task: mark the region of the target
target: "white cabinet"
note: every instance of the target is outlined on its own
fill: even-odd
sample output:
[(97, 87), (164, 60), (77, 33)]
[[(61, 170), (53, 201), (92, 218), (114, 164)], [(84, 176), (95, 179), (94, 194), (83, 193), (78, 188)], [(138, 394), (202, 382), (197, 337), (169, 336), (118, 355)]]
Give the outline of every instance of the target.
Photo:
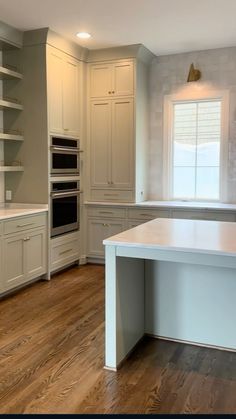
[(88, 90), (89, 94), (88, 115), (88, 146), (86, 155), (88, 171), (88, 200), (93, 201), (116, 202), (140, 202), (145, 200), (147, 195), (147, 175), (148, 119), (149, 115), (148, 110), (149, 101), (148, 94), (148, 79), (150, 59), (150, 53), (145, 53), (142, 57), (131, 59), (119, 59), (112, 61), (103, 61), (89, 64), (89, 79)]
[(91, 167), (91, 187), (100, 187), (105, 188), (109, 186), (110, 178), (110, 168), (111, 164), (110, 160), (111, 154), (111, 101), (99, 101), (91, 103), (90, 137), (91, 139), (91, 157), (90, 161)]
[(107, 218), (101, 219), (96, 219), (89, 218), (88, 221), (88, 256), (93, 257), (100, 257), (104, 258), (104, 251), (103, 240), (109, 237), (117, 234), (125, 230), (126, 226), (124, 220), (105, 219)]
[(134, 65), (132, 61), (123, 60), (118, 62), (110, 63), (92, 64), (90, 67), (90, 98), (96, 98), (109, 97), (130, 96), (134, 95)]
[(26, 242), (23, 241), (25, 237), (20, 235), (21, 236), (12, 236), (8, 238), (4, 239), (3, 246), (3, 290), (5, 291), (23, 283), (27, 280), (25, 274), (25, 248)]
[(80, 249), (79, 232), (74, 232), (70, 233), (60, 236), (51, 239), (51, 272), (52, 272), (68, 265), (76, 261), (79, 261), (80, 253)]
[(133, 162), (134, 154), (134, 120), (133, 99), (116, 99), (104, 101), (92, 101), (91, 106), (90, 132), (91, 164), (91, 188), (119, 189), (123, 190), (128, 189), (132, 189), (134, 180), (134, 166)]
[(80, 99), (81, 87), (80, 83), (81, 73), (81, 69), (79, 61), (53, 48), (49, 47), (48, 50), (48, 90), (49, 112), (49, 129), (51, 133), (67, 135), (74, 137), (78, 137), (80, 134)]
[[(23, 284), (46, 273), (47, 246), (46, 233), (46, 215), (37, 215), (39, 216), (23, 217), (17, 218), (3, 223), (3, 229), (5, 233), (2, 240), (2, 250), (1, 255), (3, 268), (0, 274), (1, 292), (4, 292)], [(17, 228), (20, 226), (23, 231), (19, 232)]]

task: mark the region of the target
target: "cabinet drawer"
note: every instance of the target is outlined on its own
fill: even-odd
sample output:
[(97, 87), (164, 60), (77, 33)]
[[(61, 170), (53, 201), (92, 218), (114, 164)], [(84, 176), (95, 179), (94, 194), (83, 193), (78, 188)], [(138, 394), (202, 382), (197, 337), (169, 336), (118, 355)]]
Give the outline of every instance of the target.
[(102, 207), (90, 207), (87, 212), (89, 217), (106, 218), (119, 218), (123, 219), (125, 216), (125, 209), (120, 208)]
[(46, 224), (46, 218), (45, 214), (39, 214), (41, 215), (36, 215), (24, 217), (15, 218), (8, 221), (5, 221), (3, 227), (4, 234), (7, 234), (20, 232), (25, 230), (39, 227), (47, 225)]
[(63, 237), (57, 238), (51, 240), (51, 271), (58, 269), (62, 267), (79, 259), (79, 239), (78, 234), (73, 234), (66, 237), (66, 235), (64, 240)]
[(157, 218), (169, 218), (170, 214), (169, 210), (161, 209), (145, 209), (133, 208), (128, 210), (128, 218), (131, 219), (150, 220)]
[(91, 199), (94, 201), (99, 201), (122, 202), (132, 202), (133, 200), (133, 192), (129, 190), (105, 190), (103, 189), (99, 190), (95, 190), (95, 189), (91, 191)]
[(201, 211), (203, 210), (195, 211), (176, 210), (172, 210), (172, 218), (182, 219), (211, 220), (219, 221), (234, 222), (236, 218), (234, 213), (229, 213), (218, 211), (220, 212), (208, 211)]

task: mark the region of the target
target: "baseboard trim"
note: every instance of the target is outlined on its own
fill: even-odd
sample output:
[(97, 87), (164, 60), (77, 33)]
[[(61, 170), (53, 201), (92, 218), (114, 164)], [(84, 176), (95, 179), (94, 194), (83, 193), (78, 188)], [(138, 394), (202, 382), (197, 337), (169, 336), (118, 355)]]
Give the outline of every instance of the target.
[(87, 263), (93, 264), (97, 264), (104, 265), (105, 263), (105, 262), (104, 258), (92, 257), (87, 257)]
[(147, 336), (156, 339), (162, 340), (179, 343), (186, 344), (194, 346), (202, 347), (224, 351), (231, 352), (236, 352), (236, 347), (235, 349), (233, 348), (223, 347), (215, 345), (201, 343), (190, 341), (172, 338), (170, 337), (161, 336), (153, 334), (146, 333), (145, 336)]

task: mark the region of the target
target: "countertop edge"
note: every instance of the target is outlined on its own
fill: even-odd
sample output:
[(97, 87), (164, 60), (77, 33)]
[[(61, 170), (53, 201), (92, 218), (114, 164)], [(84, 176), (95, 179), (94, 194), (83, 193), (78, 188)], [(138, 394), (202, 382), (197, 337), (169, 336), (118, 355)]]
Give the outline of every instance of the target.
[(139, 208), (144, 208), (148, 209), (161, 208), (172, 209), (193, 210), (197, 210), (218, 211), (236, 211), (236, 204), (224, 203), (198, 203), (190, 202), (158, 201), (145, 201), (140, 203), (118, 202), (89, 201), (85, 201), (83, 205), (90, 206), (103, 206), (116, 207)]

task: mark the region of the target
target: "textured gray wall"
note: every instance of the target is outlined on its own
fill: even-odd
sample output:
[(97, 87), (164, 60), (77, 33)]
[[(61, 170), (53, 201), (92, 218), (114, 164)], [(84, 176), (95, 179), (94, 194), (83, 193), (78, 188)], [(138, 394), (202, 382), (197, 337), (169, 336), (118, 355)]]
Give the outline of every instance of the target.
[(156, 57), (152, 63), (150, 75), (150, 133), (149, 156), (149, 199), (155, 200), (162, 199), (163, 165), (162, 167), (163, 155), (163, 112), (164, 96), (190, 90), (197, 87), (195, 83), (186, 83), (188, 73), (191, 62), (200, 70), (202, 74), (201, 80), (197, 83), (203, 89), (228, 89), (230, 93), (229, 135), (228, 176), (228, 202), (236, 202), (236, 47), (230, 48), (225, 48)]

